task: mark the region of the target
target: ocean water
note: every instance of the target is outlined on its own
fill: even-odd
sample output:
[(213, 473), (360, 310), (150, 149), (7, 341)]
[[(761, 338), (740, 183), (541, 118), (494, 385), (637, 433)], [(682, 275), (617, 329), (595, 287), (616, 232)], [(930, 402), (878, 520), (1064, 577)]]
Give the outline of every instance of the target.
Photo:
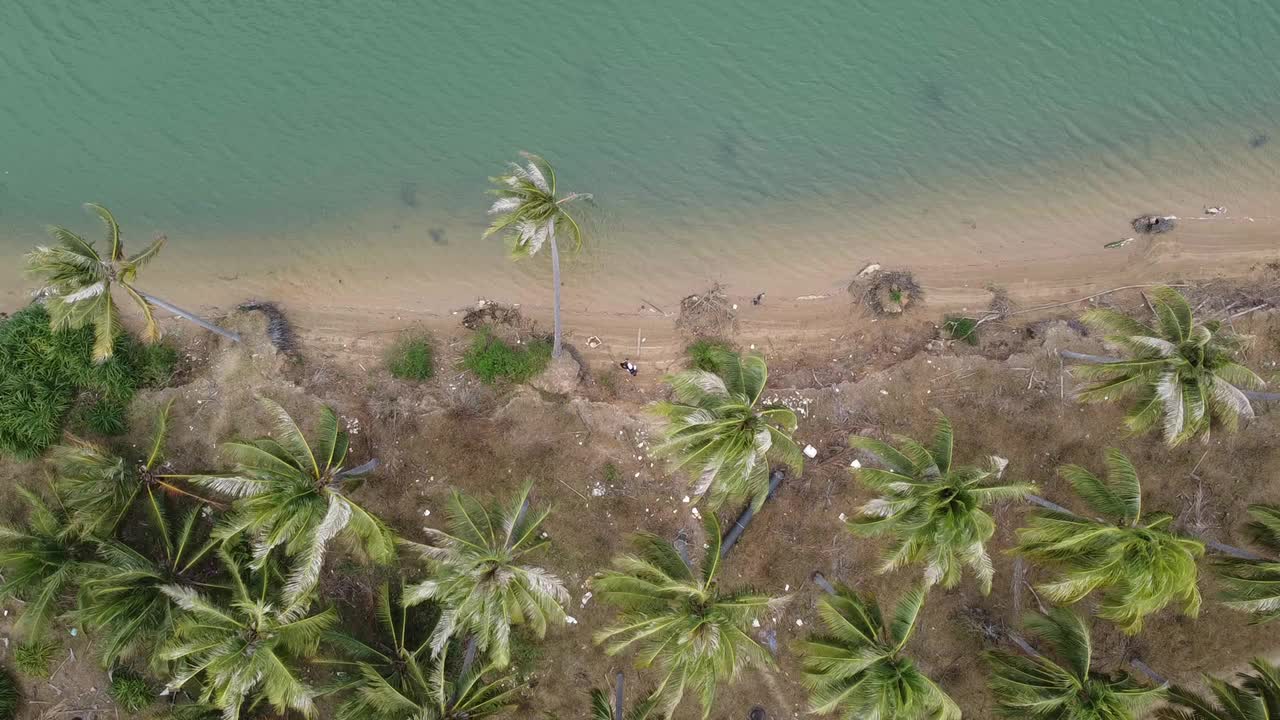
[[(133, 237), (168, 232), (174, 249), (163, 260), (169, 274), (191, 274), (203, 265), (268, 272), (285, 285), (302, 289), (319, 268), (414, 283), (451, 280), (465, 267), (516, 282), (531, 275), (504, 271), (496, 243), (482, 244), (486, 179), (520, 150), (538, 151), (553, 160), (563, 187), (594, 192), (591, 273), (664, 254), (683, 267), (716, 264), (729, 274), (735, 263), (786, 263), (806, 248), (806, 232), (831, 246), (874, 216), (885, 233), (896, 227), (878, 209), (912, 207), (914, 213), (963, 197), (949, 208), (969, 228), (1002, 201), (1053, 222), (1058, 205), (1027, 211), (1037, 196), (1106, 197), (1123, 207), (1122, 194), (1148, 199), (1150, 186), (1203, 194), (1255, 193), (1280, 176), (1280, 3), (1265, 0), (796, 0), (792, 2), (549, 0), (538, 4), (254, 0), (201, 3), (0, 0), (0, 283), (17, 284), (17, 254), (49, 223), (93, 227), (77, 206), (92, 199), (110, 206)], [(926, 255), (947, 234), (918, 232), (918, 221), (896, 225)]]

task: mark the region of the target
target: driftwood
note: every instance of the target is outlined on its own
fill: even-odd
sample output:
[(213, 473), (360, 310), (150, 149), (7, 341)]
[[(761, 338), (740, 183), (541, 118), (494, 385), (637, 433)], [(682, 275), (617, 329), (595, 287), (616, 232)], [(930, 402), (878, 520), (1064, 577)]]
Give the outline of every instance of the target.
[(279, 352), (291, 357), (298, 357), (298, 345), (291, 324), (276, 304), (264, 301), (250, 301), (241, 304), (238, 309), (245, 312), (254, 311), (261, 312), (268, 320), (267, 334), (272, 344)]

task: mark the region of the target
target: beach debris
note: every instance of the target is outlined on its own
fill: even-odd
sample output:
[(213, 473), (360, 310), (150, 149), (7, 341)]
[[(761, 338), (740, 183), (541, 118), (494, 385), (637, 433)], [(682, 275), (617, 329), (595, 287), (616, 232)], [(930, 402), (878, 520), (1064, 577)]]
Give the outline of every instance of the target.
[(593, 596), (593, 594), (590, 590), (583, 595), (581, 599), (581, 607), (585, 607)]
[(1133, 242), (1136, 238), (1130, 237), (1120, 240), (1114, 241), (1107, 243), (1103, 246), (1106, 249), (1115, 249), (1124, 247)]
[(249, 301), (239, 305), (238, 310), (245, 312), (256, 311), (260, 312), (266, 317), (268, 322), (267, 333), (272, 345), (280, 352), (288, 356), (297, 357), (298, 353), (296, 338), (291, 325), (283, 313), (275, 303), (264, 301)]
[(638, 375), (638, 367), (628, 359), (620, 363), (620, 367), (628, 372), (633, 377)]
[(1204, 214), (1210, 216), (1214, 216), (1224, 214), (1227, 212), (1225, 206), (1209, 206), (1204, 209)]
[(1008, 465), (1009, 461), (1008, 459), (1000, 456), (991, 455), (989, 459), (993, 470), (997, 479), (1000, 479)]
[(680, 312), (676, 322), (677, 328), (694, 336), (715, 337), (722, 337), (729, 334), (736, 329), (737, 313), (721, 285), (717, 283), (703, 293), (686, 296), (680, 303)]
[(857, 277), (864, 278), (872, 276), (880, 272), (882, 266), (878, 263), (870, 263), (857, 273)]
[(513, 306), (481, 298), (472, 309), (468, 310), (462, 319), (462, 324), (466, 329), (475, 330), (486, 325), (503, 325), (518, 327), (522, 324), (523, 319), (519, 310)]
[(810, 445), (806, 445), (803, 451), (806, 456), (811, 459), (816, 458), (818, 451), (814, 446)]
[(762, 291), (758, 294), (752, 298), (752, 305), (757, 306), (762, 305), (766, 293)]
[(909, 271), (879, 271), (877, 265), (877, 272), (870, 275), (859, 274), (848, 287), (848, 292), (878, 315), (890, 316), (899, 315), (912, 305), (922, 302), (924, 292)]
[(1266, 145), (1270, 141), (1270, 136), (1266, 133), (1259, 132), (1250, 137), (1247, 145), (1252, 149), (1259, 149)]
[(586, 344), (589, 348), (594, 349), (599, 347), (602, 343), (601, 339), (597, 336), (593, 335), (586, 338)]
[(565, 616), (565, 620), (567, 624), (574, 625), (578, 624), (578, 620), (572, 616)]
[(859, 459), (855, 459), (850, 462), (850, 467), (854, 469), (861, 469), (862, 465)]
[(1134, 230), (1143, 234), (1159, 234), (1171, 231), (1176, 227), (1177, 216), (1170, 215), (1166, 216), (1150, 215), (1143, 215), (1132, 219), (1131, 224)]

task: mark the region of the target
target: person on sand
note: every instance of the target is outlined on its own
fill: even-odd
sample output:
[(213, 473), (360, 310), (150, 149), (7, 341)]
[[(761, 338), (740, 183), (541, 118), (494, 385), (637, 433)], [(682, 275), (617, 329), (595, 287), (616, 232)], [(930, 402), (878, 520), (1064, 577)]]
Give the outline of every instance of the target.
[(638, 366), (632, 363), (627, 359), (620, 363), (620, 367), (628, 372), (633, 377), (638, 374)]

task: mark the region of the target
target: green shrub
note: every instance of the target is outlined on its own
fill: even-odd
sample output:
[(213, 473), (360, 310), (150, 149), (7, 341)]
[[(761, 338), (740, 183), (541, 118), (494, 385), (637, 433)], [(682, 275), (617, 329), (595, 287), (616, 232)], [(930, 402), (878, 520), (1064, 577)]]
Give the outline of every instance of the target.
[(959, 316), (946, 316), (942, 329), (947, 338), (965, 342), (970, 345), (978, 345), (977, 326), (977, 319)]
[(387, 365), (392, 375), (398, 378), (421, 381), (431, 378), (434, 372), (434, 358), (430, 335), (424, 332), (404, 332), (389, 351), (387, 357)]
[(621, 476), (619, 469), (613, 462), (608, 462), (603, 466), (602, 477), (604, 483), (611, 485), (616, 483), (620, 480)]
[(106, 436), (120, 436), (127, 430), (127, 406), (111, 400), (99, 399), (89, 404), (78, 407), (70, 421), (71, 427), (76, 431), (82, 433), (86, 431), (94, 434)]
[(173, 350), (145, 349), (126, 334), (117, 339), (115, 355), (105, 363), (92, 362), (93, 331), (91, 327), (54, 333), (50, 330), (48, 314), (42, 306), (32, 305), (0, 322), (0, 452), (24, 459), (34, 457), (61, 438), (64, 423), (78, 396), (90, 391), (102, 402), (113, 404), (122, 410), (127, 407), (138, 387), (145, 383), (159, 380), (172, 371)]
[(16, 713), (20, 698), (16, 682), (6, 670), (0, 668), (0, 720), (12, 720), (16, 717)]
[(114, 674), (108, 691), (112, 698), (119, 707), (131, 713), (137, 713), (152, 704), (157, 696), (150, 686), (144, 679), (126, 671), (119, 671)]
[(687, 346), (686, 351), (689, 356), (693, 368), (709, 372), (716, 372), (716, 366), (713, 360), (714, 354), (719, 351), (734, 353), (734, 348), (725, 342), (708, 339), (700, 339)]
[(463, 356), (463, 365), (478, 376), (485, 384), (493, 384), (499, 381), (518, 383), (526, 381), (542, 372), (549, 362), (553, 344), (546, 338), (533, 339), (522, 346), (513, 346), (494, 336), (489, 328), (483, 328), (474, 337), (471, 345)]
[(146, 344), (129, 342), (129, 363), (133, 367), (138, 387), (153, 388), (165, 387), (173, 380), (179, 356), (177, 349), (163, 343)]
[(43, 679), (48, 678), (51, 672), (53, 659), (61, 647), (58, 643), (48, 640), (36, 640), (20, 644), (16, 646), (14, 657), (14, 664), (20, 672), (30, 677)]

